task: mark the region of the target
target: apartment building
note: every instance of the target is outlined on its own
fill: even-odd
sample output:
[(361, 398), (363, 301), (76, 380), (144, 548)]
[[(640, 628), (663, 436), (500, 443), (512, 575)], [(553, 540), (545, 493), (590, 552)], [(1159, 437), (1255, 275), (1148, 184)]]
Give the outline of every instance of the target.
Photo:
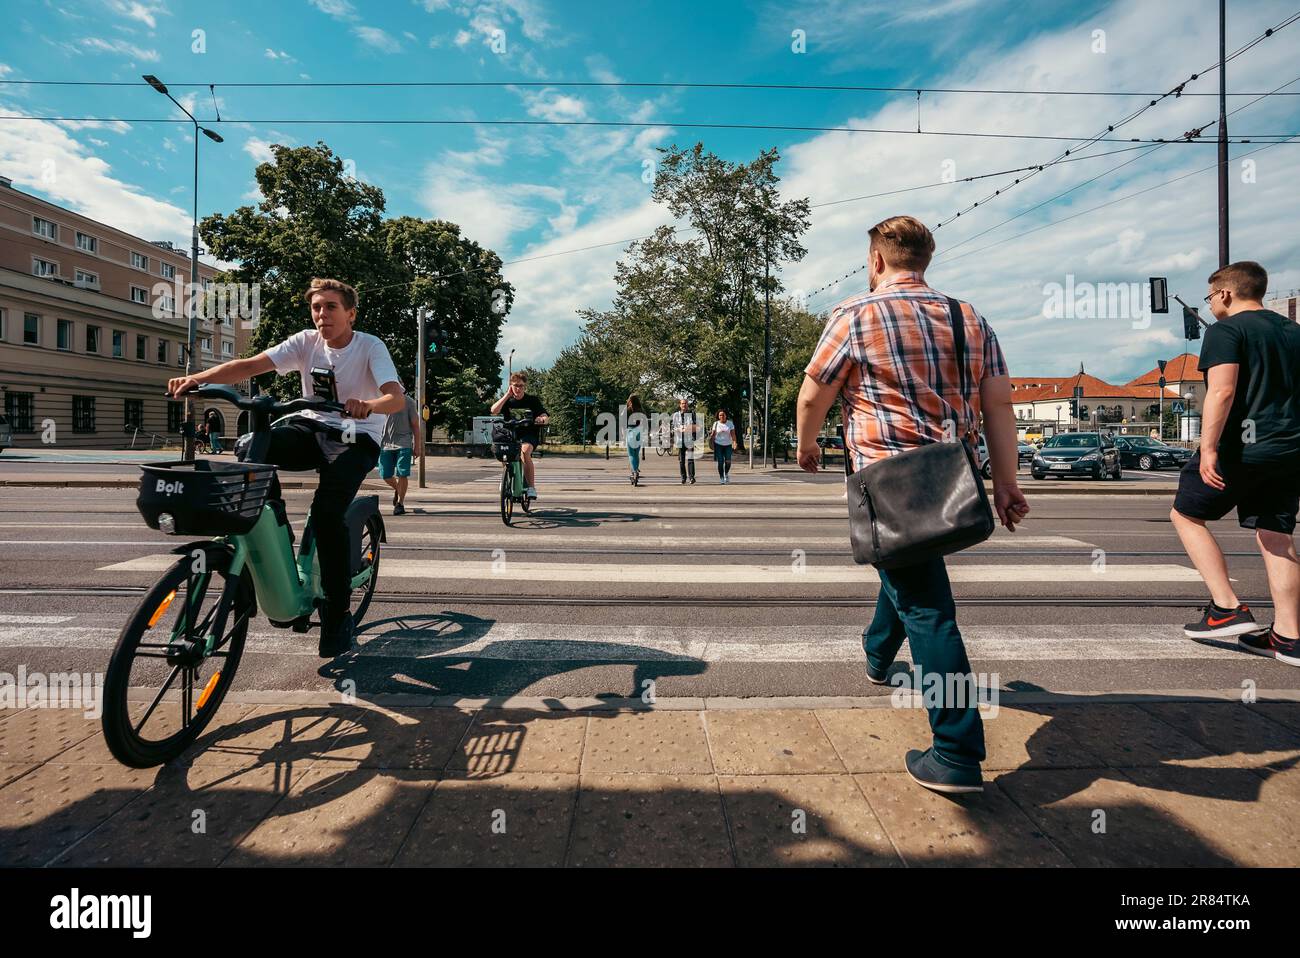
[[(118, 448), (157, 445), (160, 437), (176, 442), (183, 417), (183, 403), (165, 398), (166, 381), (184, 370), (188, 328), (183, 288), (190, 275), (189, 253), (164, 242), (148, 241), (16, 189), (8, 179), (0, 176), (0, 390), (16, 447), (38, 446), (52, 434), (57, 446), (71, 448)], [(204, 368), (241, 355), (251, 331), (233, 316), (198, 322), (198, 368)], [(224, 403), (211, 404), (223, 421), (225, 436), (236, 432), (235, 411)], [(212, 283), (216, 268), (200, 262), (200, 282)]]

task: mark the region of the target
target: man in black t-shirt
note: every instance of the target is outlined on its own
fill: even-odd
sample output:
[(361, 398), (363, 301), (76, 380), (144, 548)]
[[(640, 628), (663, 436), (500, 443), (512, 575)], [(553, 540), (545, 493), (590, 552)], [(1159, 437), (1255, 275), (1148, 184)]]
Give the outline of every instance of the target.
[(534, 466), (531, 453), (540, 443), (540, 426), (549, 422), (549, 416), (540, 398), (536, 395), (527, 393), (527, 374), (522, 372), (511, 373), (508, 391), (492, 405), (491, 410), (492, 415), (501, 415), (506, 419), (519, 419), (532, 416), (534, 425), (521, 428), (518, 432), (521, 445), (521, 455), (528, 497), (536, 499), (538, 495), (534, 481)]
[[(1244, 261), (1223, 267), (1210, 276), (1207, 300), (1218, 322), (1206, 330), (1198, 368), (1207, 374), (1199, 452), (1183, 467), (1171, 518), (1185, 548), (1211, 593), (1211, 602), (1199, 623), (1188, 624), (1184, 633), (1196, 639), (1237, 635), (1242, 649), (1300, 667), (1300, 567), (1293, 540), (1300, 503), (1300, 325), (1262, 307), (1268, 275), (1258, 263)], [(1225, 558), (1205, 522), (1222, 518), (1235, 506), (1240, 526), (1254, 530), (1264, 560), (1275, 611), (1272, 629), (1262, 629), (1232, 589)]]

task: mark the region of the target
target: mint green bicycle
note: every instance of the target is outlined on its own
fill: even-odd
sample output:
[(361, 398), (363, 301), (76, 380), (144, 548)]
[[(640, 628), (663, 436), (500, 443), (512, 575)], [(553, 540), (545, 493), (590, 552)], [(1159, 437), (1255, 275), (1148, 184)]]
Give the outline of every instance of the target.
[[(283, 500), (271, 494), (276, 484), (276, 467), (265, 464), (273, 418), (303, 410), (342, 411), (341, 405), (312, 397), (281, 403), (266, 395), (246, 399), (229, 386), (205, 385), (196, 390), (198, 396), (225, 400), (250, 413), (251, 438), (239, 462), (172, 462), (144, 466), (137, 506), (148, 526), (172, 535), (209, 536), (171, 550), (180, 556), (140, 601), (120, 634), (105, 676), (102, 727), (111, 754), (126, 766), (145, 768), (162, 764), (180, 755), (210, 722), (230, 687), (241, 659), (250, 621), (260, 608), (274, 626), (302, 633), (319, 624), (311, 616), (324, 600), (310, 515), (297, 555)], [(350, 536), (354, 620), (359, 623), (371, 602), (377, 582), (381, 542), (387, 541), (376, 495), (355, 497), (344, 517)]]
[(504, 524), (510, 527), (515, 504), (519, 504), (526, 514), (530, 512), (530, 498), (525, 485), (518, 430), (532, 424), (532, 417), (504, 421), (494, 425), (492, 434), (494, 458), (503, 463), (503, 471), (500, 486), (500, 501), (501, 517)]

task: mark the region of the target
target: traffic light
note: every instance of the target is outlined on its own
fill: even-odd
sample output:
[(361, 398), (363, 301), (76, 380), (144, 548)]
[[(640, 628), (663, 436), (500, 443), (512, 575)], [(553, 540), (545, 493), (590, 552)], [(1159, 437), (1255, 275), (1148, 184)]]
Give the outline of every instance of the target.
[(435, 356), (440, 353), (446, 354), (449, 339), (448, 332), (445, 327), (435, 326), (428, 329), (429, 342), (428, 352), (431, 356)]
[(1192, 308), (1185, 306), (1183, 311), (1184, 337), (1187, 340), (1194, 340), (1200, 338), (1200, 322), (1198, 313)]
[(1070, 413), (1072, 417), (1079, 417), (1079, 402), (1077, 398), (1072, 398), (1069, 400), (1070, 404)]

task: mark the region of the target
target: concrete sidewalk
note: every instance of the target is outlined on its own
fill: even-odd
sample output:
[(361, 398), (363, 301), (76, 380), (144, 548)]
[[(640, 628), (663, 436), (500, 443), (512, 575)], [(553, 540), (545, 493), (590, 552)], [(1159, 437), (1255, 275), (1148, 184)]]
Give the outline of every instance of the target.
[(121, 767), (108, 755), (96, 721), (70, 709), (0, 710), (0, 865), (370, 865), (927, 866), (1296, 866), (1300, 859), (1300, 702), (1246, 704), (1212, 696), (1130, 696), (1041, 704), (1024, 697), (986, 717), (986, 791), (954, 800), (920, 789), (902, 772), (904, 751), (930, 742), (925, 712), (914, 708), (875, 707), (575, 708), (553, 701), (549, 708), (423, 707), (331, 702), (324, 696), (232, 695), (198, 743), (175, 766), (141, 771)]

